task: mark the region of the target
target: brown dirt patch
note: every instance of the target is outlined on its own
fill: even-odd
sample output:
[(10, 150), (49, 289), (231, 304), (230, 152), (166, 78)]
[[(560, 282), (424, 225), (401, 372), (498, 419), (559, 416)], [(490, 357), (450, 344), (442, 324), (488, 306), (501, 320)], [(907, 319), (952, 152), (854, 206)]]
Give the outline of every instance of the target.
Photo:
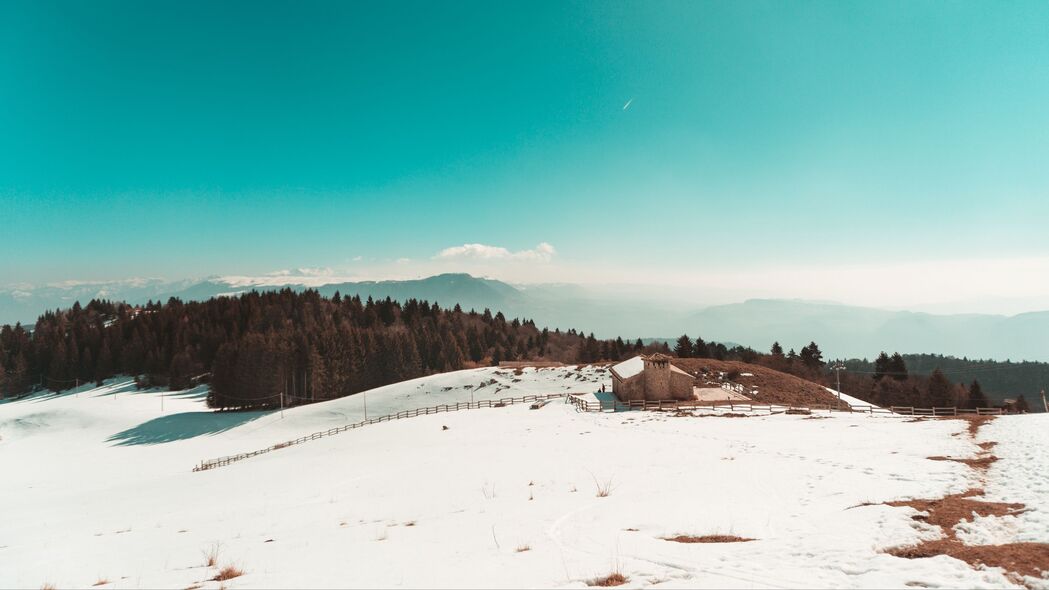
[(941, 456), (933, 456), (927, 457), (928, 460), (939, 461), (950, 461), (964, 464), (979, 471), (984, 472), (988, 469), (990, 465), (997, 461), (998, 457), (991, 455), (982, 455), (977, 457), (965, 459)]
[(745, 363), (738, 361), (719, 361), (714, 359), (674, 358), (672, 364), (691, 374), (699, 373), (702, 377), (704, 372), (712, 376), (719, 372), (727, 374), (738, 373), (749, 373), (753, 376), (740, 376), (734, 380), (747, 387), (748, 391), (754, 386), (760, 392), (753, 402), (760, 404), (775, 404), (801, 406), (824, 405), (839, 406), (839, 400), (820, 385), (807, 380), (760, 365)]
[(908, 506), (925, 513), (914, 518), (940, 527), (946, 538), (933, 541), (926, 541), (915, 545), (892, 548), (885, 552), (897, 557), (913, 559), (945, 555), (964, 561), (972, 566), (1000, 567), (1011, 573), (1023, 576), (1041, 576), (1043, 572), (1049, 572), (1049, 543), (1019, 543), (971, 546), (963, 543), (957, 538), (954, 528), (958, 523), (971, 519), (973, 514), (985, 517), (1015, 515), (1025, 510), (1024, 504), (992, 502), (974, 499), (983, 495), (983, 490), (973, 489), (961, 494), (949, 495), (939, 499), (921, 499), (884, 503), (896, 507)]
[(971, 437), (975, 438), (980, 427), (994, 419), (996, 416), (982, 415), (961, 415), (957, 416), (952, 416), (940, 417), (940, 419), (955, 420), (963, 420), (968, 422), (968, 432)]
[(1000, 567), (1011, 573), (1026, 576), (1040, 577), (1045, 572), (1049, 571), (1049, 544), (1037, 543), (1016, 543), (997, 545), (968, 546), (956, 539), (940, 539), (942, 540), (924, 542), (918, 545), (890, 549), (887, 553), (899, 557), (910, 559), (924, 558), (945, 555), (964, 561), (972, 566)]
[[(939, 499), (919, 499), (906, 501), (886, 502), (888, 506), (900, 507), (907, 506), (924, 513), (912, 517), (941, 528), (945, 538), (933, 541), (925, 541), (918, 544), (888, 549), (886, 553), (903, 558), (913, 559), (946, 555), (963, 561), (974, 567), (999, 567), (1004, 569), (1020, 584), (1019, 576), (1040, 577), (1049, 571), (1049, 543), (1013, 543), (997, 545), (967, 545), (958, 539), (954, 528), (959, 522), (971, 520), (973, 513), (982, 517), (1015, 515), (1025, 510), (1025, 504), (993, 502), (974, 499), (984, 495), (983, 490), (975, 488), (960, 494), (949, 495)], [(941, 456), (927, 457), (931, 460), (956, 461), (965, 464), (981, 473), (985, 472), (998, 458), (988, 453), (997, 443), (985, 442), (978, 445), (983, 449), (979, 457), (968, 459), (959, 459)], [(968, 420), (968, 435), (974, 439), (980, 427), (994, 418), (993, 416), (959, 416), (948, 418)]]
[(672, 537), (665, 537), (664, 540), (673, 542), (690, 544), (695, 543), (733, 543), (754, 541), (756, 539), (746, 538), (730, 535), (706, 535), (702, 536), (680, 535)]
[(901, 501), (887, 502), (883, 504), (894, 507), (909, 507), (928, 514), (920, 519), (931, 524), (942, 527), (948, 537), (953, 537), (953, 527), (961, 521), (970, 519), (974, 513), (982, 517), (1011, 515), (1024, 511), (1024, 504), (990, 502), (973, 499), (983, 495), (983, 490), (977, 489), (972, 489), (963, 493), (950, 495), (937, 499), (920, 499)]

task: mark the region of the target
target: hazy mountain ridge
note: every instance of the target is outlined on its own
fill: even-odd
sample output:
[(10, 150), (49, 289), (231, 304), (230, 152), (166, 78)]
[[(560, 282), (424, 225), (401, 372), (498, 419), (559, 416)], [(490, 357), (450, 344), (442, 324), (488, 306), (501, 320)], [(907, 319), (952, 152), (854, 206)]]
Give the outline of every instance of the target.
[(834, 304), (822, 304), (776, 300), (749, 300), (742, 303), (710, 307), (690, 315), (684, 325), (696, 327), (706, 339), (731, 339), (764, 350), (776, 339), (786, 348), (797, 347), (811, 340), (818, 342), (822, 349), (836, 356), (872, 358), (882, 350), (908, 353), (929, 352), (964, 357), (1043, 361), (1049, 359), (1049, 345), (1042, 337), (1049, 328), (1049, 312), (1033, 312), (1012, 316), (972, 314), (940, 315), (918, 312), (894, 311)]
[(693, 306), (619, 297), (612, 287), (596, 288), (570, 284), (516, 285), (457, 272), (410, 280), (335, 282), (314, 288), (288, 281), (287, 277), (274, 278), (269, 286), (263, 276), (255, 285), (219, 276), (195, 281), (166, 282), (154, 279), (75, 284), (0, 290), (0, 323), (33, 323), (40, 313), (101, 297), (136, 304), (176, 297), (185, 300), (203, 300), (220, 295), (255, 290), (316, 288), (322, 295), (359, 295), (363, 298), (426, 299), (450, 308), (457, 303), (466, 309), (501, 311), (507, 316), (533, 318), (538, 325), (593, 332), (599, 337), (675, 337), (683, 332), (709, 340), (736, 342), (764, 351), (776, 340), (787, 349), (797, 349), (814, 339), (828, 355), (871, 359), (882, 350), (909, 353), (930, 352), (961, 357), (1049, 361), (1049, 345), (1042, 336), (1049, 332), (1049, 310), (1009, 316), (978, 314), (939, 315), (921, 312), (895, 311), (815, 301), (760, 299), (703, 308), (699, 302)]

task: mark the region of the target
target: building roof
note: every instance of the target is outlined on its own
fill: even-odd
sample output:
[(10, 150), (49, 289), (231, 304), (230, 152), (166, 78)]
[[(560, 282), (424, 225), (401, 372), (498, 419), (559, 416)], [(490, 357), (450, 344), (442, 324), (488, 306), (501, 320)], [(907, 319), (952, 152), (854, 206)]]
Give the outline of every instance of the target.
[(674, 372), (679, 373), (685, 375), (689, 377), (694, 377), (694, 376), (687, 372), (674, 365), (671, 362), (670, 367), (671, 372)]
[(670, 363), (671, 357), (658, 353), (648, 356), (644, 356), (640, 355), (624, 361), (610, 367), (610, 371), (613, 375), (621, 380), (625, 380), (642, 373), (644, 369), (644, 360), (668, 362), (671, 371), (692, 377), (692, 375)]
[(637, 375), (643, 371), (643, 356), (636, 356), (632, 358), (619, 363), (610, 367), (610, 372), (621, 380), (624, 380)]

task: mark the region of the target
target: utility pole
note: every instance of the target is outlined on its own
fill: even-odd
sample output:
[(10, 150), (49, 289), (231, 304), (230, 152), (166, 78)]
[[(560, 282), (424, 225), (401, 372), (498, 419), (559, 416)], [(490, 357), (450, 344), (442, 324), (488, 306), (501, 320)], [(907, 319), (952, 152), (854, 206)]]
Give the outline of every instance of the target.
[(366, 391), (362, 393), (363, 397), (364, 415), (365, 420), (367, 420), (368, 419), (367, 414), (367, 402)]
[(283, 389), (280, 393), (280, 409), (281, 417), (283, 420), (284, 414), (284, 394)]
[(1047, 403), (1046, 398), (1046, 394), (1044, 389), (1042, 389), (1041, 392), (1042, 399), (1043, 401), (1043, 405), (1046, 412), (1049, 413), (1049, 403)]
[(836, 389), (838, 400), (841, 401), (840, 371), (845, 369), (845, 367), (842, 363), (838, 362), (831, 369), (835, 371), (836, 377)]

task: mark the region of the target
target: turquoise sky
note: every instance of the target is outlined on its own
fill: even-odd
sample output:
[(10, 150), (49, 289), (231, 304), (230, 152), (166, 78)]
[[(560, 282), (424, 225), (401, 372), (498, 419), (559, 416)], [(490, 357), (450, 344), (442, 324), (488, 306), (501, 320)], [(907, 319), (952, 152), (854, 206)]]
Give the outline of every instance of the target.
[(139, 276), (184, 277), (323, 265), (352, 272), (355, 258), (372, 261), (371, 272), (396, 271), (395, 259), (430, 260), (444, 248), (475, 242), (520, 251), (546, 241), (557, 249), (552, 265), (660, 269), (685, 273), (803, 264), (813, 266), (1049, 256), (1049, 2), (690, 2), (586, 3), (140, 2), (0, 2), (0, 284)]

